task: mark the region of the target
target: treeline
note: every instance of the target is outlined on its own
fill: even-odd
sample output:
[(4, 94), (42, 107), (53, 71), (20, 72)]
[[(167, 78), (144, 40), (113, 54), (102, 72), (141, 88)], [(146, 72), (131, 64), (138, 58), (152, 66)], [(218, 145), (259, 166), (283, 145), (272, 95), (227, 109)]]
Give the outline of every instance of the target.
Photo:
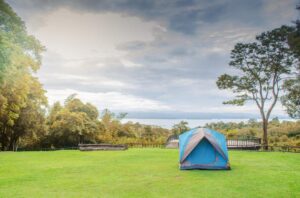
[(19, 146), (23, 148), (30, 149), (76, 147), (80, 143), (101, 143), (124, 144), (164, 144), (165, 141), (170, 134), (169, 130), (158, 127), (129, 122), (122, 124), (121, 119), (125, 117), (126, 114), (122, 114), (116, 115), (108, 110), (104, 110), (100, 116), (96, 107), (89, 103), (84, 103), (74, 95), (70, 95), (65, 101), (62, 106), (58, 101), (51, 107), (48, 115), (39, 123), (41, 129), (35, 133), (27, 133), (20, 137)]
[[(280, 122), (278, 118), (273, 118), (269, 123), (269, 133), (268, 140), (270, 146), (300, 146), (300, 120), (294, 122), (292, 121), (284, 121)], [(226, 135), (227, 138), (232, 139), (240, 139), (257, 137), (258, 138), (262, 138), (262, 122), (258, 121), (254, 119), (251, 119), (247, 122), (241, 122), (237, 123), (233, 122), (223, 123), (225, 122), (219, 122), (207, 124), (205, 127), (211, 128), (219, 131)]]

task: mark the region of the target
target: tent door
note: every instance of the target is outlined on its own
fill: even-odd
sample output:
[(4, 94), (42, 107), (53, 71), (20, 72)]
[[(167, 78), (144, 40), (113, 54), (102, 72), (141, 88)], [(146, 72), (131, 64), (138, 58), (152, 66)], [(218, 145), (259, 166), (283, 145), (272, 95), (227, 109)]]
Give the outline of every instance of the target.
[(190, 154), (187, 158), (186, 160), (193, 164), (210, 164), (216, 162), (217, 152), (213, 146), (211, 144), (206, 138), (203, 138)]

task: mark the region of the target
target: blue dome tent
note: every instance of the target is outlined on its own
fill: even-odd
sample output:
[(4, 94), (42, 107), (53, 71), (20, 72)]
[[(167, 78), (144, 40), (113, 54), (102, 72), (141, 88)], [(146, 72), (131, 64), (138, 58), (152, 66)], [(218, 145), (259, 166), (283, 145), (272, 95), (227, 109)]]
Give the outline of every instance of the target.
[(224, 135), (218, 132), (211, 129), (205, 128), (195, 128), (180, 135), (179, 138), (180, 160), (180, 170), (193, 169), (230, 169), (227, 148), (226, 143), (226, 139)]

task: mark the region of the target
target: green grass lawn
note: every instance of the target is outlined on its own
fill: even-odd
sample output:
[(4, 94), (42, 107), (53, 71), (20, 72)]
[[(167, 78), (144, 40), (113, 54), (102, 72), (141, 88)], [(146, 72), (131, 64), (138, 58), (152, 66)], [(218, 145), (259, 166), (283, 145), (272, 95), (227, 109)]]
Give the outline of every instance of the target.
[(228, 171), (206, 171), (202, 170), (182, 171), (178, 170), (178, 151), (165, 149), (130, 149), (126, 151), (99, 151), (91, 152), (69, 151), (31, 152), (0, 152), (0, 197), (100, 197), (198, 197), (300, 197), (300, 154), (291, 153), (265, 152), (231, 151), (229, 154), (232, 170)]

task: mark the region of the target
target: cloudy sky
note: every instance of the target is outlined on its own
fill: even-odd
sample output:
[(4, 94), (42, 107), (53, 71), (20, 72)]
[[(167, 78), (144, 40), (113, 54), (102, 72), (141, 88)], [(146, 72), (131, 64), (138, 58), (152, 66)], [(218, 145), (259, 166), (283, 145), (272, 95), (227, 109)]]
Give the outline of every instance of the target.
[[(70, 94), (77, 93), (82, 100), (92, 102), (101, 110), (108, 108), (117, 112), (153, 112), (157, 114), (170, 113), (218, 113), (225, 116), (247, 114), (256, 114), (257, 110), (253, 103), (249, 103), (243, 107), (224, 106), (221, 101), (231, 99), (232, 93), (218, 90), (215, 83), (217, 77), (225, 72), (232, 72), (228, 66), (230, 51), (235, 43), (252, 41), (256, 35), (263, 31), (270, 30), (284, 24), (289, 24), (298, 17), (295, 8), (298, 1), (294, 0), (171, 0), (53, 0), (25, 0), (19, 1), (9, 0), (7, 1), (25, 22), (29, 33), (37, 37), (47, 49), (44, 55), (42, 67), (37, 74), (46, 89), (50, 104), (57, 100), (62, 101)], [(273, 115), (285, 115), (281, 105), (277, 105)]]

